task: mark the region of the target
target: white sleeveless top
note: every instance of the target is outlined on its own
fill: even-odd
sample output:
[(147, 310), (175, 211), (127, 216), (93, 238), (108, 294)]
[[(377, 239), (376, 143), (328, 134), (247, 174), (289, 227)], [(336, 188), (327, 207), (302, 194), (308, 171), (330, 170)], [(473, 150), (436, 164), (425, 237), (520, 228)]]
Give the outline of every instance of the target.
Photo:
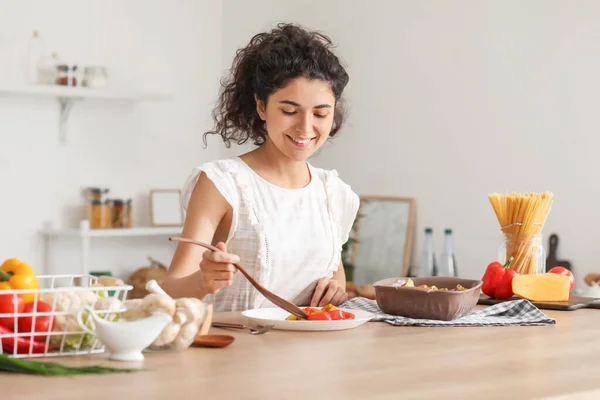
[[(320, 278), (331, 277), (340, 265), (342, 245), (347, 241), (359, 207), (359, 197), (338, 176), (335, 170), (328, 171), (308, 165), (312, 178), (308, 185), (299, 189), (287, 189), (271, 184), (256, 173), (239, 156), (222, 160), (208, 162), (195, 168), (187, 180), (182, 192), (182, 205), (185, 211), (194, 187), (201, 172), (206, 174), (233, 209), (233, 218), (226, 242), (228, 252), (237, 255), (241, 258), (240, 264), (261, 284), (278, 295), (301, 306), (309, 304), (317, 282)], [(273, 307), (272, 303), (255, 289), (242, 274), (237, 273), (230, 287), (220, 290), (215, 294), (214, 311), (239, 311), (254, 308)]]

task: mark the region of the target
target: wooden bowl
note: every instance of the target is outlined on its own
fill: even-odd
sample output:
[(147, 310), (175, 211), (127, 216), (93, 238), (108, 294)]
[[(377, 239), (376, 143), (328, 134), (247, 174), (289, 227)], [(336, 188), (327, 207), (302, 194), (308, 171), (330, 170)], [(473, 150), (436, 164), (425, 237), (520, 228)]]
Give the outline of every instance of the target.
[(377, 304), (384, 313), (418, 319), (443, 320), (447, 321), (459, 318), (470, 312), (477, 303), (480, 295), (482, 283), (480, 280), (472, 280), (454, 277), (422, 277), (420, 278), (411, 278), (416, 286), (425, 285), (451, 289), (459, 284), (468, 289), (462, 291), (438, 290), (399, 286), (395, 282), (409, 278), (388, 278), (374, 283)]

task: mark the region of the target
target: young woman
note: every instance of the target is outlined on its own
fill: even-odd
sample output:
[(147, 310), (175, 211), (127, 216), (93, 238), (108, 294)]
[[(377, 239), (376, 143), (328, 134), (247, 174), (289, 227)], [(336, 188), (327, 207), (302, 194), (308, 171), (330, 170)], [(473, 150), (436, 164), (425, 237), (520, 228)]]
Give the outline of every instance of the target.
[(240, 156), (206, 163), (194, 169), (183, 188), (183, 206), (187, 214), (181, 236), (216, 245), (221, 251), (213, 252), (192, 244), (178, 243), (168, 274), (162, 286), (173, 297), (193, 296), (201, 299), (213, 293), (215, 311), (235, 311), (272, 306), (231, 264), (238, 262), (263, 285), (280, 296), (302, 306), (338, 305), (347, 299), (345, 274), (341, 260), (341, 247), (347, 240), (359, 206), (359, 197), (334, 172), (314, 167), (307, 161), (327, 140), (338, 132), (343, 122), (341, 96), (349, 78), (337, 57), (331, 51), (331, 39), (319, 33), (307, 31), (295, 25), (279, 24), (276, 29), (254, 36), (246, 47), (237, 52), (229, 78), (224, 82), (215, 114), (215, 130), (207, 133), (219, 134), (229, 148), (231, 139), (240, 144), (250, 140), (258, 147)]

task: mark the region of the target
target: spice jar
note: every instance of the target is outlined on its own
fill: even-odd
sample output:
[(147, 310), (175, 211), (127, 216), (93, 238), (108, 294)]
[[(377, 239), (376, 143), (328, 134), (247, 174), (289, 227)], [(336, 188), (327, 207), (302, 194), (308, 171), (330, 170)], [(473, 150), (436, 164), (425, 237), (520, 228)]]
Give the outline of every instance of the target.
[(131, 228), (132, 226), (132, 199), (128, 199), (125, 204), (124, 211), (123, 226), (126, 228)]
[(122, 228), (123, 226), (124, 218), (123, 220), (124, 210), (125, 204), (123, 200), (117, 199), (112, 199), (112, 214), (111, 219), (113, 228)]
[(73, 86), (71, 87), (77, 86), (78, 82), (77, 76), (77, 72), (78, 66), (71, 64), (57, 64), (56, 67), (56, 79), (55, 84), (62, 86)]
[(107, 201), (95, 200), (91, 200), (89, 210), (89, 219), (90, 229), (106, 229), (111, 227), (111, 222), (110, 203)]
[(90, 187), (86, 189), (87, 197), (90, 200), (104, 200), (104, 196), (109, 192), (109, 189), (100, 188), (94, 187)]

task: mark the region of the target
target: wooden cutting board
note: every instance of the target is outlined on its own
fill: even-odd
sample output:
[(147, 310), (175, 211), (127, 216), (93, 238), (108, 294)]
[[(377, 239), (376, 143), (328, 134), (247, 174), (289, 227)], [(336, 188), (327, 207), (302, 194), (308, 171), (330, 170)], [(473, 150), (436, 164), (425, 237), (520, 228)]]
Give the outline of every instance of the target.
[[(571, 311), (583, 308), (589, 308), (600, 309), (600, 299), (598, 298), (575, 296), (570, 296), (569, 301), (567, 302), (530, 302), (540, 309)], [(492, 299), (487, 296), (482, 294), (477, 304), (484, 305), (492, 305), (507, 301), (518, 300), (518, 297), (514, 297), (502, 300)]]

